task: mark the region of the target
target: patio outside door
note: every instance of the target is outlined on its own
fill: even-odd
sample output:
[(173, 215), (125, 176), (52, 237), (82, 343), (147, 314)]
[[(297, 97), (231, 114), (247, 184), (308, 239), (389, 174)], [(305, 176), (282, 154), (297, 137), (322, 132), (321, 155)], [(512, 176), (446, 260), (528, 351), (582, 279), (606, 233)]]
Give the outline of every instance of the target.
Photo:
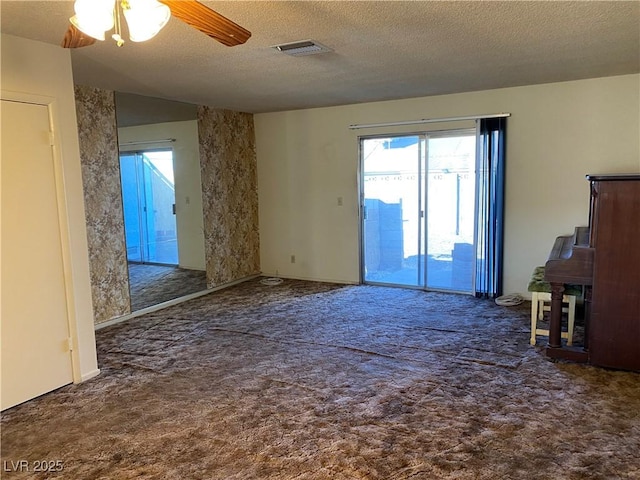
[(473, 287), (475, 249), (473, 243), (475, 227), (475, 167), (476, 139), (474, 130), (459, 130), (425, 134), (361, 139), (362, 205), (363, 279), (365, 283), (371, 283), (470, 293)]
[(175, 189), (172, 150), (151, 150), (147, 151), (120, 153), (121, 181), (127, 251), (128, 262), (178, 265), (178, 243), (175, 213)]

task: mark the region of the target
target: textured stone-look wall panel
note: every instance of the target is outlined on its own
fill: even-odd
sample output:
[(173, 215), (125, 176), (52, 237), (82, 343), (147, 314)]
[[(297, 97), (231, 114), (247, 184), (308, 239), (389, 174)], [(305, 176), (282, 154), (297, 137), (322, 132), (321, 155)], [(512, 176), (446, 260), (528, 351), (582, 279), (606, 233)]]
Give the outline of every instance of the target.
[(115, 110), (114, 92), (76, 85), (75, 93), (87, 229), (92, 296), (94, 308), (94, 323), (100, 323), (130, 313), (130, 302), (128, 274), (120, 180), (118, 143)]
[(200, 142), (200, 156), (203, 191), (203, 205), (207, 283), (210, 288), (259, 273), (260, 269), (259, 248), (258, 213), (257, 168), (253, 115), (199, 106), (198, 111), (198, 127)]

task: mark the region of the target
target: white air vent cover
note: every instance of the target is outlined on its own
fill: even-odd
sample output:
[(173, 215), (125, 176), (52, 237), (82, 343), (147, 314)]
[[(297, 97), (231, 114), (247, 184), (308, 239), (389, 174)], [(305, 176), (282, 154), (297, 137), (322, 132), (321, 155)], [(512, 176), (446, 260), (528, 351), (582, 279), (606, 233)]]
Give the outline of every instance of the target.
[(300, 56), (311, 55), (330, 52), (333, 51), (332, 49), (312, 40), (305, 40), (296, 42), (278, 45), (271, 47), (283, 53), (293, 56)]

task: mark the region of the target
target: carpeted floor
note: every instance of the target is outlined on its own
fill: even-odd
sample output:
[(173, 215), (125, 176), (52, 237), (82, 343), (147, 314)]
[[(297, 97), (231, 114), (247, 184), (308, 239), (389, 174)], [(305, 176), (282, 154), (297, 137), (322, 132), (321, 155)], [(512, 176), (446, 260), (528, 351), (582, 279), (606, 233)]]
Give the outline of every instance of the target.
[[(127, 479), (526, 479), (640, 479), (640, 374), (550, 361), (528, 343), (529, 303), (510, 308), (465, 296), (368, 286), (346, 286), (294, 281), (267, 287), (254, 280), (97, 332), (101, 376), (83, 384), (71, 385), (2, 413), (2, 478)], [(48, 475), (10, 471), (17, 460), (61, 462), (62, 470)]]
[(207, 289), (206, 275), (205, 271), (185, 269), (177, 267), (147, 264), (128, 263), (131, 305), (131, 312), (139, 311), (144, 308), (158, 304)]

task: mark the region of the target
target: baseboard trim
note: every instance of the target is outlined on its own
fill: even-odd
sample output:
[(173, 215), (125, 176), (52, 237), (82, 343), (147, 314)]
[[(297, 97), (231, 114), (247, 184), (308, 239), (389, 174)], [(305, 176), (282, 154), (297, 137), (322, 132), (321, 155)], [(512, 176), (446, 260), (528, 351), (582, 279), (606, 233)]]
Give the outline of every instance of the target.
[(100, 373), (100, 369), (96, 369), (94, 370), (89, 372), (82, 375), (81, 374), (80, 383), (81, 383), (91, 379), (99, 375)]
[(261, 274), (256, 274), (250, 276), (217, 286), (213, 288), (187, 295), (139, 310), (135, 312), (108, 320), (95, 325), (94, 328), (97, 331), (149, 313), (155, 312), (205, 295), (257, 278), (261, 276)]
[(293, 276), (278, 274), (274, 274), (262, 273), (261, 276), (268, 277), (275, 277), (280, 278), (284, 280), (297, 280), (313, 282), (324, 283), (329, 283), (347, 285), (359, 285), (360, 282), (350, 280), (336, 279), (313, 278), (301, 276)]

